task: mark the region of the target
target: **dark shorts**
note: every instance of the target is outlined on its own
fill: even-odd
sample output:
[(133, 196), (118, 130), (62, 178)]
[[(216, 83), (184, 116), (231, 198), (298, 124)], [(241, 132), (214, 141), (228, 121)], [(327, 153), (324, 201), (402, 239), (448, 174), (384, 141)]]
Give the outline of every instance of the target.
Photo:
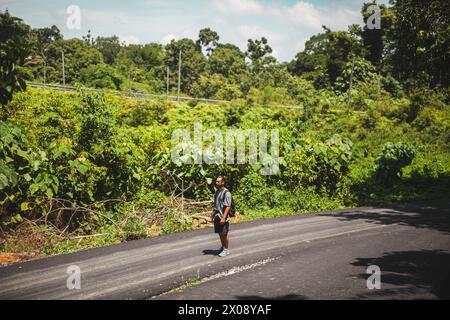
[(229, 222), (227, 222), (223, 225), (220, 224), (221, 219), (216, 215), (214, 219), (214, 227), (215, 233), (220, 234), (228, 234), (229, 230)]

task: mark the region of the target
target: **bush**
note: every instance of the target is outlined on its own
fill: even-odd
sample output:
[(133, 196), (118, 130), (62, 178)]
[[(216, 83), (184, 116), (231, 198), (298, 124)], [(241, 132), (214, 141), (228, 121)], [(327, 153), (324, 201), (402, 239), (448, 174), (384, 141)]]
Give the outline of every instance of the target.
[(170, 210), (166, 217), (164, 219), (162, 225), (162, 229), (163, 234), (167, 234), (171, 233), (182, 232), (188, 230), (192, 228), (192, 221), (191, 221), (185, 217), (182, 217), (172, 210)]
[(445, 110), (448, 106), (446, 106), (445, 97), (441, 93), (425, 88), (417, 88), (412, 91), (410, 95), (411, 102), (408, 109), (406, 110), (407, 114), (406, 122), (411, 123), (417, 118), (421, 111), (428, 107), (435, 109)]
[(383, 89), (389, 93), (390, 93), (393, 98), (401, 98), (404, 96), (404, 92), (402, 87), (399, 81), (397, 81), (390, 73), (386, 76), (381, 78), (381, 83), (383, 87)]
[(256, 208), (263, 209), (280, 207), (284, 207), (287, 194), (287, 192), (276, 187), (268, 185), (263, 176), (255, 172), (253, 172), (244, 176), (239, 182), (238, 191), (232, 196), (236, 196), (236, 201), (239, 205), (238, 211)]
[(401, 170), (412, 162), (416, 154), (416, 150), (414, 146), (408, 143), (398, 142), (400, 143), (393, 143), (389, 142), (384, 145), (380, 155), (376, 160), (377, 165), (376, 174), (377, 177), (389, 181), (398, 178), (399, 174), (401, 174)]
[(147, 226), (141, 216), (134, 212), (132, 213), (126, 213), (124, 219), (120, 225), (120, 236), (124, 241), (136, 240), (141, 239), (146, 237), (147, 233)]
[(167, 198), (162, 192), (158, 191), (151, 191), (147, 192), (140, 192), (136, 198), (136, 204), (145, 206), (146, 208), (151, 209), (155, 209), (160, 208), (161, 204), (165, 202)]
[[(24, 219), (33, 219), (49, 211), (50, 204), (54, 211), (47, 219), (58, 228), (65, 228), (75, 207), (95, 208), (97, 214), (86, 212), (74, 216), (68, 230), (77, 235), (109, 234), (105, 236), (83, 238), (79, 246), (77, 240), (63, 243), (56, 230), (61, 246), (50, 249), (68, 251), (86, 247), (145, 237), (150, 233), (149, 225), (166, 233), (188, 230), (192, 225), (191, 220), (175, 209), (167, 214), (167, 197), (173, 195), (198, 200), (212, 200), (211, 183), (219, 174), (227, 176), (239, 211), (246, 210), (243, 218), (247, 220), (334, 209), (344, 206), (362, 205), (448, 193), (448, 151), (450, 114), (444, 94), (432, 93), (411, 124), (406, 123), (411, 104), (408, 98), (394, 100), (384, 93), (378, 102), (370, 98), (377, 93), (362, 82), (355, 86), (361, 106), (367, 109), (366, 115), (357, 114), (346, 104), (347, 98), (325, 90), (315, 91), (307, 81), (291, 79), (287, 87), (279, 90), (269, 87), (251, 90), (255, 105), (251, 105), (244, 99), (222, 104), (198, 104), (190, 108), (189, 103), (147, 102), (107, 94), (65, 93), (34, 89), (18, 94), (9, 105), (16, 111), (9, 121), (0, 123), (0, 161), (1, 227), (8, 225), (13, 228)], [(171, 158), (171, 148), (177, 143), (170, 138), (175, 129), (187, 128), (192, 135), (192, 123), (201, 119), (205, 130), (215, 127), (223, 132), (230, 129), (280, 129), (280, 173), (275, 176), (261, 176), (257, 166), (247, 164), (175, 164)], [(268, 108), (261, 105), (283, 94), (289, 95), (306, 107), (305, 111)], [(204, 138), (202, 151), (191, 143), (185, 152), (203, 153), (204, 159), (214, 157), (214, 151), (205, 149), (211, 142)], [(408, 146), (383, 146), (388, 141), (398, 141), (404, 137), (421, 153), (415, 157)], [(404, 176), (390, 186), (382, 182), (397, 178), (401, 172)], [(57, 223), (61, 203), (70, 208), (61, 211), (62, 223)], [(374, 179), (375, 168), (379, 179)]]
[(95, 88), (120, 90), (123, 80), (122, 76), (121, 76), (116, 69), (108, 65), (102, 63), (98, 65), (90, 65), (89, 67), (85, 68), (80, 71), (80, 78), (82, 83), (88, 87)]
[(203, 98), (223, 100), (231, 100), (239, 98), (243, 95), (239, 88), (236, 84), (229, 83), (222, 75), (215, 74), (211, 76), (201, 76), (199, 80), (193, 85), (192, 90), (194, 97), (199, 98)]
[(79, 133), (78, 140), (79, 149), (84, 150), (90, 150), (94, 144), (99, 144), (107, 142), (112, 137), (114, 133), (115, 118), (111, 107), (106, 104), (105, 95), (94, 93), (85, 93), (81, 90), (80, 94), (81, 98), (81, 103), (78, 108), (81, 126)]
[(314, 188), (309, 187), (297, 186), (293, 191), (288, 199), (289, 207), (297, 213), (319, 212), (322, 211), (336, 209), (342, 207), (343, 205), (341, 200), (337, 199), (330, 198), (327, 194), (322, 194), (317, 192)]
[(239, 202), (244, 208), (261, 207), (267, 206), (267, 185), (263, 177), (257, 173), (253, 172), (244, 176), (239, 182), (239, 186), (238, 191), (235, 196), (239, 199)]
[(165, 124), (169, 121), (166, 114), (167, 110), (167, 105), (163, 103), (140, 102), (133, 110), (131, 114), (131, 118), (130, 125), (134, 126), (138, 126), (142, 125), (147, 126), (154, 124)]
[[(27, 200), (29, 196), (40, 191), (44, 194), (51, 196), (58, 190), (58, 182), (56, 177), (48, 177), (42, 169), (46, 167), (47, 159), (46, 154), (33, 148), (24, 134), (21, 128), (9, 122), (0, 121), (0, 203), (2, 207), (0, 214), (16, 214), (30, 209)], [(35, 191), (32, 189), (35, 185)], [(17, 221), (20, 222), (19, 216)], [(6, 217), (0, 217), (5, 219)]]
[(352, 156), (352, 142), (346, 139), (342, 139), (339, 135), (335, 135), (324, 143), (313, 143), (307, 140), (303, 142), (303, 145), (298, 145), (290, 152), (285, 155), (286, 166), (283, 170), (285, 181), (290, 188), (294, 188), (298, 185), (307, 186), (315, 186), (317, 190), (326, 190), (331, 193), (338, 191), (340, 184), (344, 181), (344, 177), (348, 174), (350, 164)]
[(353, 71), (353, 76), (352, 80), (355, 85), (359, 82), (365, 82), (369, 83), (373, 82), (377, 80), (376, 68), (368, 61), (362, 58), (356, 58), (355, 60), (354, 69), (352, 61), (347, 62), (341, 76), (336, 79), (335, 86), (338, 91), (343, 92), (347, 92), (349, 88), (349, 80)]

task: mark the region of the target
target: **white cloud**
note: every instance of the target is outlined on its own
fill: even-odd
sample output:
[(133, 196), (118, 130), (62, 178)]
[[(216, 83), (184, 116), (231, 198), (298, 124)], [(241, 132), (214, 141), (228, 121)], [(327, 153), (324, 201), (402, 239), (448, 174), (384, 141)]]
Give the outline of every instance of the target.
[(118, 36), (120, 41), (121, 42), (125, 43), (125, 45), (135, 44), (139, 44), (139, 40), (136, 36), (132, 35), (120, 35)]
[(209, 5), (204, 9), (220, 18), (214, 20), (222, 40), (230, 41), (238, 45), (242, 49), (246, 50), (247, 38), (258, 39), (264, 36), (269, 40), (269, 44), (273, 49), (273, 55), (283, 61), (291, 59), (295, 54), (304, 49), (305, 42), (313, 35), (322, 32), (323, 24), (335, 31), (342, 30), (347, 30), (348, 26), (354, 23), (361, 24), (362, 20), (360, 12), (361, 4), (334, 2), (328, 4), (318, 5), (306, 0), (300, 0), (291, 4), (287, 4), (280, 1), (267, 2), (260, 0), (241, 1), (237, 0), (210, 0)]
[(259, 14), (263, 12), (263, 6), (256, 0), (212, 0), (213, 6), (217, 9), (222, 13), (229, 14), (238, 15)]
[(163, 0), (147, 0), (143, 3), (147, 6), (158, 8), (158, 9), (162, 7), (174, 7), (183, 4), (183, 2), (181, 1), (177, 1), (173, 0), (169, 1)]
[(95, 36), (100, 35), (108, 36), (113, 34), (122, 35), (123, 40), (130, 44), (139, 43), (146, 43), (157, 42), (159, 38), (161, 42), (166, 41), (170, 41), (172, 37), (178, 39), (184, 37), (195, 38), (195, 33), (201, 28), (196, 26), (196, 23), (190, 23), (189, 17), (184, 16), (179, 18), (175, 16), (169, 19), (165, 16), (154, 15), (150, 18), (142, 12), (139, 14), (134, 14), (129, 12), (111, 11), (104, 11), (86, 10), (83, 14), (84, 19), (83, 28), (92, 30)]
[(278, 59), (284, 58), (283, 57), (282, 53), (284, 53), (283, 47), (288, 46), (289, 37), (284, 34), (277, 33), (266, 29), (259, 26), (252, 26), (242, 25), (238, 27), (238, 33), (240, 36), (242, 43), (246, 43), (244, 47), (246, 49), (248, 39), (259, 39), (263, 37), (267, 38), (269, 44), (273, 50), (271, 55)]
[(241, 37), (247, 41), (247, 39), (258, 39), (262, 37), (266, 37), (268, 39), (269, 43), (277, 44), (285, 41), (289, 38), (284, 34), (277, 33), (266, 29), (259, 26), (254, 26), (242, 25), (237, 28)]
[[(325, 25), (334, 30), (347, 30), (347, 26), (353, 23), (362, 23), (360, 11), (363, 0), (327, 1), (296, 0), (287, 1), (279, 0), (205, 0), (201, 1), (165, 0), (142, 0), (139, 5), (131, 5), (121, 10), (113, 4), (101, 9), (87, 2), (82, 8), (82, 30), (67, 30), (65, 23), (67, 15), (64, 6), (58, 11), (51, 0), (41, 0), (39, 9), (32, 9), (22, 1), (1, 0), (11, 2), (11, 12), (20, 17), (34, 27), (42, 27), (54, 24), (58, 26), (66, 38), (84, 36), (89, 29), (94, 37), (99, 36), (122, 35), (121, 39), (128, 43), (148, 43), (155, 42), (166, 43), (173, 39), (189, 38), (193, 40), (197, 39), (199, 30), (205, 27), (209, 27), (218, 32), (223, 43), (233, 43), (245, 51), (247, 47), (247, 38), (258, 39), (264, 36), (269, 40), (269, 44), (274, 50), (273, 54), (282, 61), (288, 61), (304, 48), (304, 43), (309, 37), (322, 31), (321, 25)], [(379, 0), (378, 2), (384, 3), (388, 0)]]
[(310, 39), (308, 38), (303, 38), (302, 40), (296, 43), (295, 44), (294, 46), (295, 52), (299, 52), (304, 51), (305, 47), (305, 43)]
[(164, 36), (160, 41), (161, 44), (165, 45), (169, 43), (173, 40), (177, 40), (178, 38), (178, 37), (172, 34), (168, 34)]
[(281, 57), (282, 49), (280, 48), (273, 48), (273, 50), (271, 54), (274, 57), (278, 60), (280, 60), (282, 56)]
[(307, 30), (316, 29), (321, 27), (321, 21), (324, 20), (324, 15), (312, 4), (304, 2), (299, 2), (291, 6), (270, 6), (267, 11), (271, 15), (290, 24)]
[(307, 2), (300, 1), (291, 6), (269, 6), (266, 12), (271, 15), (294, 26), (306, 32), (320, 32), (323, 24), (329, 27), (333, 30), (346, 30), (348, 25), (355, 23), (360, 23), (361, 19), (359, 11), (336, 6), (325, 6), (319, 7)]
[(265, 35), (263, 33), (264, 31), (261, 27), (257, 26), (253, 26), (241, 25), (238, 29), (241, 36), (246, 39), (254, 38), (258, 38)]
[(349, 25), (354, 24), (361, 24), (363, 23), (360, 11), (358, 10), (351, 10), (347, 8), (340, 8), (340, 9), (330, 13), (331, 21), (326, 25), (331, 27), (333, 31), (334, 30), (347, 30)]
[[(213, 7), (221, 14), (234, 16), (241, 15), (255, 15), (263, 19), (275, 19), (279, 22), (294, 28), (298, 28), (302, 31), (310, 33), (320, 32), (323, 24), (334, 30), (347, 30), (347, 26), (353, 23), (361, 23), (362, 20), (360, 14), (359, 9), (351, 9), (338, 4), (318, 6), (306, 1), (299, 1), (291, 5), (283, 5), (279, 3), (265, 4), (257, 0), (211, 0)], [(272, 22), (272, 20), (267, 21)]]

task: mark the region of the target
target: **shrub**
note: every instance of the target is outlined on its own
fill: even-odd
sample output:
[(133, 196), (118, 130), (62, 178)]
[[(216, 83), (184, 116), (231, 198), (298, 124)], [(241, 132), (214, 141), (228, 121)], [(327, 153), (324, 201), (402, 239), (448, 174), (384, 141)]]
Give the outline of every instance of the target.
[(322, 194), (317, 192), (315, 188), (299, 186), (292, 191), (291, 196), (287, 200), (290, 206), (295, 212), (300, 213), (313, 212), (317, 212), (334, 209), (342, 207), (342, 203), (339, 199), (335, 199), (331, 198), (326, 194)]
[(165, 124), (169, 121), (166, 114), (167, 110), (167, 105), (163, 103), (140, 102), (133, 110), (131, 114), (131, 118), (130, 125), (134, 126), (138, 126), (142, 125), (146, 126), (151, 125), (155, 123), (160, 124)]
[(402, 98), (404, 95), (403, 89), (399, 81), (397, 81), (390, 73), (386, 76), (381, 78), (381, 83), (383, 87), (383, 89), (390, 93), (393, 98)]
[(98, 65), (91, 65), (85, 68), (80, 71), (80, 76), (82, 83), (88, 87), (95, 88), (101, 88), (119, 90), (123, 81), (122, 77), (116, 69), (108, 65), (102, 63)]
[(10, 214), (28, 210), (28, 203), (26, 200), (29, 194), (30, 185), (35, 185), (51, 196), (57, 187), (56, 177), (51, 177), (50, 180), (44, 179), (41, 170), (45, 165), (47, 158), (44, 152), (37, 152), (30, 144), (20, 127), (8, 122), (0, 121), (0, 203), (2, 206), (2, 212)]
[(332, 193), (338, 190), (349, 170), (349, 166), (352, 156), (352, 142), (342, 138), (338, 135), (335, 135), (324, 143), (316, 143), (306, 140), (303, 145), (298, 145), (293, 151), (286, 154), (285, 159), (287, 165), (283, 170), (283, 174), (289, 187), (293, 188), (298, 185), (309, 186), (314, 186), (319, 190), (326, 190)]
[(188, 230), (192, 228), (192, 221), (191, 221), (185, 217), (178, 215), (175, 211), (171, 210), (169, 212), (164, 219), (162, 225), (162, 229), (161, 229), (164, 234), (166, 234), (178, 232), (182, 232)]
[(414, 146), (408, 143), (398, 142), (400, 143), (393, 143), (389, 142), (384, 145), (380, 155), (376, 160), (377, 165), (376, 174), (377, 177), (390, 181), (398, 177), (401, 172), (402, 168), (408, 166), (413, 160), (416, 154), (416, 150)]
[(114, 133), (115, 118), (111, 107), (106, 104), (105, 95), (94, 93), (85, 93), (80, 91), (81, 103), (78, 108), (81, 126), (79, 133), (78, 140), (79, 149), (84, 150), (90, 150), (94, 144), (98, 144), (106, 142)]
[(248, 208), (257, 207), (261, 207), (268, 202), (267, 201), (266, 193), (267, 185), (263, 177), (257, 173), (253, 172), (246, 175), (239, 181), (239, 190), (236, 195), (242, 205)]
[(137, 240), (146, 237), (147, 233), (147, 226), (141, 216), (134, 212), (132, 213), (126, 213), (124, 218), (121, 222), (120, 227), (120, 236), (124, 241)]

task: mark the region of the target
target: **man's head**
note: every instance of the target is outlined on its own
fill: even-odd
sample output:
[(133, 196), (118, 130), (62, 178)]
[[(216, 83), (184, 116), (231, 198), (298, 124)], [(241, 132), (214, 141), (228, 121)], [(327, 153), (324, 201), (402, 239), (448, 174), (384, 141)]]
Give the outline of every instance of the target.
[(225, 184), (225, 180), (224, 177), (220, 176), (216, 178), (216, 180), (215, 184), (218, 189), (219, 189), (223, 188)]

